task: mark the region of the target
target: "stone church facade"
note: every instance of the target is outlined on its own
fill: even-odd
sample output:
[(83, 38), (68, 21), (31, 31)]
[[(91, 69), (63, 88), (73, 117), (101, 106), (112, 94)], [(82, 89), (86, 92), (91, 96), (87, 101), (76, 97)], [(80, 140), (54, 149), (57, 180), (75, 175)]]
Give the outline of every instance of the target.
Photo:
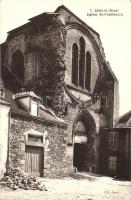
[(52, 177), (69, 174), (73, 172), (74, 168), (80, 171), (94, 172), (99, 173), (103, 162), (100, 155), (101, 150), (100, 141), (100, 136), (104, 130), (113, 128), (115, 123), (118, 119), (118, 108), (119, 104), (118, 91), (118, 81), (111, 69), (109, 64), (106, 60), (99, 34), (86, 24), (73, 13), (64, 6), (59, 6), (55, 12), (44, 13), (30, 19), (28, 23), (9, 32), (6, 42), (2, 44), (2, 79), (4, 83), (5, 98), (11, 105), (11, 115), (9, 135), (9, 153), (8, 160), (9, 166), (16, 167), (27, 173), (33, 173), (37, 175)]

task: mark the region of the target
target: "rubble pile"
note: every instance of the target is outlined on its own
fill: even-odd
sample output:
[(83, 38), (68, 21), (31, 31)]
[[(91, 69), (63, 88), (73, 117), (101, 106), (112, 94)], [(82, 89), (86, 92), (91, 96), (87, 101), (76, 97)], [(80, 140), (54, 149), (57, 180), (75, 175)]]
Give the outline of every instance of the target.
[(47, 189), (43, 183), (39, 181), (38, 181), (36, 177), (29, 176), (25, 176), (20, 170), (16, 169), (9, 169), (5, 176), (0, 180), (0, 184), (4, 186), (6, 186), (12, 189), (13, 190), (17, 190), (19, 188), (27, 190), (34, 190), (47, 191)]

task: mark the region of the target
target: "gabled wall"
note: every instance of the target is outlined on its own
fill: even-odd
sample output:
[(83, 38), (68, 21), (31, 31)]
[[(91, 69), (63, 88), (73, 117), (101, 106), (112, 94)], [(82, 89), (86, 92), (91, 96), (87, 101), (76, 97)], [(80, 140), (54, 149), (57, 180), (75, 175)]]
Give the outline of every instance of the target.
[[(75, 29), (72, 28), (72, 29), (67, 30), (66, 37), (66, 45), (65, 60), (66, 68), (65, 79), (65, 83), (68, 84), (72, 84), (72, 47), (74, 43), (76, 43), (78, 47), (78, 53), (80, 56), (80, 37), (84, 37), (83, 38), (85, 41), (85, 54), (88, 50), (90, 52), (91, 56), (91, 75), (90, 92), (93, 93), (96, 82), (98, 77), (99, 71), (99, 67), (95, 50), (92, 43), (91, 42), (87, 35), (85, 35), (82, 31)], [(79, 61), (79, 55), (78, 57), (78, 63)]]

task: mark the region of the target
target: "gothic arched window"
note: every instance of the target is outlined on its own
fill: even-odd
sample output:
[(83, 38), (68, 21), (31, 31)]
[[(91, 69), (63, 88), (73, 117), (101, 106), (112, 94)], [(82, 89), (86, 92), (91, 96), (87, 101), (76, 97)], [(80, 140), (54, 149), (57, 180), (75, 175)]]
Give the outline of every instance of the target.
[(85, 66), (85, 42), (82, 36), (80, 39), (80, 52), (79, 67), (79, 86), (81, 86), (84, 90), (84, 80)]
[(86, 67), (85, 80), (85, 88), (90, 91), (90, 86), (91, 72), (91, 56), (89, 51), (87, 51), (86, 54)]
[(24, 81), (24, 57), (22, 53), (18, 50), (13, 54), (12, 59), (12, 63), (11, 64), (13, 73), (22, 81)]
[(77, 87), (78, 85), (78, 47), (76, 43), (74, 43), (72, 47), (72, 83), (74, 83)]

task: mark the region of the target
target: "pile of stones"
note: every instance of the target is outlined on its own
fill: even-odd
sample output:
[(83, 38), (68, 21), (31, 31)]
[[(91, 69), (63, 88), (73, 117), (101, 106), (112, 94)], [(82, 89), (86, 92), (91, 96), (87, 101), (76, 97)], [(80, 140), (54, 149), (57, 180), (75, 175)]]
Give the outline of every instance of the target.
[(5, 175), (0, 181), (0, 184), (4, 186), (6, 186), (12, 189), (13, 190), (17, 190), (19, 188), (27, 190), (34, 190), (47, 191), (47, 189), (43, 183), (39, 181), (38, 181), (36, 177), (29, 176), (25, 176), (21, 171), (17, 169), (11, 169), (13, 168), (9, 169), (7, 173)]

